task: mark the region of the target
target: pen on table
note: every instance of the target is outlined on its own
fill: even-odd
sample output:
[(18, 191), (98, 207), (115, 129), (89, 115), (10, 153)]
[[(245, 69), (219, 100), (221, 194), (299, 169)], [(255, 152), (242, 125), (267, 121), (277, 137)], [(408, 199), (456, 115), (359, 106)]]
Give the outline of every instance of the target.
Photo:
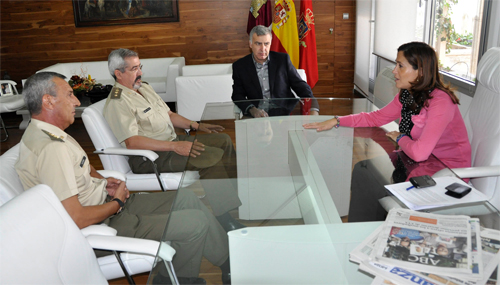
[(411, 186), (405, 189), (407, 190), (407, 191), (413, 188), (415, 188), (415, 186)]

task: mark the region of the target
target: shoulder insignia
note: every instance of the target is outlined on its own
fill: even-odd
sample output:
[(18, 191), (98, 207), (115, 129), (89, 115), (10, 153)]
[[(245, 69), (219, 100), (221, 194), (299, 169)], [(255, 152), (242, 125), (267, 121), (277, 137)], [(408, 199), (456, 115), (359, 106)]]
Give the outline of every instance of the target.
[(43, 132), (49, 136), (51, 140), (60, 141), (60, 142), (64, 142), (63, 137), (64, 136), (58, 136), (52, 133), (42, 129)]
[(117, 87), (113, 87), (113, 90), (112, 88), (110, 95), (112, 100), (113, 99), (120, 99), (122, 91), (122, 89)]

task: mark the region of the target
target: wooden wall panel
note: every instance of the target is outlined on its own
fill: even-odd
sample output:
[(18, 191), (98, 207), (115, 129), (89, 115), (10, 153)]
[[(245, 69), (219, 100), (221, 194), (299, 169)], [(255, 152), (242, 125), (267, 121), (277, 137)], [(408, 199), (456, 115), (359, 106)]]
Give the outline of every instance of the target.
[[(0, 13), (1, 49), (1, 77), (7, 71), (13, 80), (19, 83), (38, 70), (59, 62), (91, 61), (106, 60), (110, 50), (123, 47), (135, 50), (144, 58), (185, 56), (186, 64), (231, 63), (249, 53), (246, 25), (250, 0), (179, 0), (179, 22), (132, 25), (75, 28), (72, 3), (68, 0), (41, 1), (33, 0), (2, 0)], [(319, 81), (313, 91), (317, 97), (350, 97), (352, 93), (354, 70), (355, 0), (318, 0), (313, 2), (316, 27), (316, 34), (318, 57)], [(342, 13), (350, 13), (350, 20), (342, 20)], [(301, 1), (295, 1), (298, 14)], [(334, 28), (333, 34), (328, 30)]]
[[(330, 33), (330, 28), (334, 28), (334, 21), (335, 1), (313, 1), (313, 9), (315, 20), (316, 43), (318, 59), (318, 75), (319, 79), (313, 90), (316, 97), (330, 97), (334, 96), (333, 91), (333, 86), (334, 64), (333, 60), (334, 56), (334, 45), (335, 37), (333, 33)], [(296, 2), (296, 9), (300, 9), (300, 3)]]
[[(348, 97), (347, 93), (352, 96), (354, 69), (355, 41), (355, 28), (356, 10), (355, 1), (335, 1), (334, 23), (335, 47), (334, 46), (335, 53), (333, 61), (335, 65), (333, 79), (334, 80), (333, 91), (334, 96), (339, 95), (338, 97)], [(343, 13), (349, 13), (349, 19), (343, 19)]]

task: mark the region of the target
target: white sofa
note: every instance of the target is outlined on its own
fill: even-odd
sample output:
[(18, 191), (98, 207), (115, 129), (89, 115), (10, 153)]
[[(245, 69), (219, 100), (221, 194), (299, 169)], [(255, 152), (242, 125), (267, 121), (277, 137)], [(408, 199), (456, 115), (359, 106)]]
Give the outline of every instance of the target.
[[(171, 57), (169, 58), (156, 58), (140, 59), (143, 66), (143, 76), (142, 80), (149, 83), (165, 102), (177, 102), (177, 95), (175, 83), (175, 78), (179, 76), (185, 63), (184, 57)], [(92, 62), (83, 62), (59, 63), (45, 68), (36, 72), (49, 71), (57, 72), (64, 75), (69, 79), (73, 75), (90, 75), (99, 83), (112, 85), (116, 82), (108, 72), (108, 61), (96, 61)]]

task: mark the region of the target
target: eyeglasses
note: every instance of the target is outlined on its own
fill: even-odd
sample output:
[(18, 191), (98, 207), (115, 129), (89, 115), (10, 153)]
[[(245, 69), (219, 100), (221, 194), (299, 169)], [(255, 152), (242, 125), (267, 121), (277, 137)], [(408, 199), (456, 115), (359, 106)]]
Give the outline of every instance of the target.
[(143, 65), (141, 64), (142, 65), (131, 67), (133, 68), (129, 71), (134, 72), (138, 72), (138, 70), (142, 70), (143, 69)]

